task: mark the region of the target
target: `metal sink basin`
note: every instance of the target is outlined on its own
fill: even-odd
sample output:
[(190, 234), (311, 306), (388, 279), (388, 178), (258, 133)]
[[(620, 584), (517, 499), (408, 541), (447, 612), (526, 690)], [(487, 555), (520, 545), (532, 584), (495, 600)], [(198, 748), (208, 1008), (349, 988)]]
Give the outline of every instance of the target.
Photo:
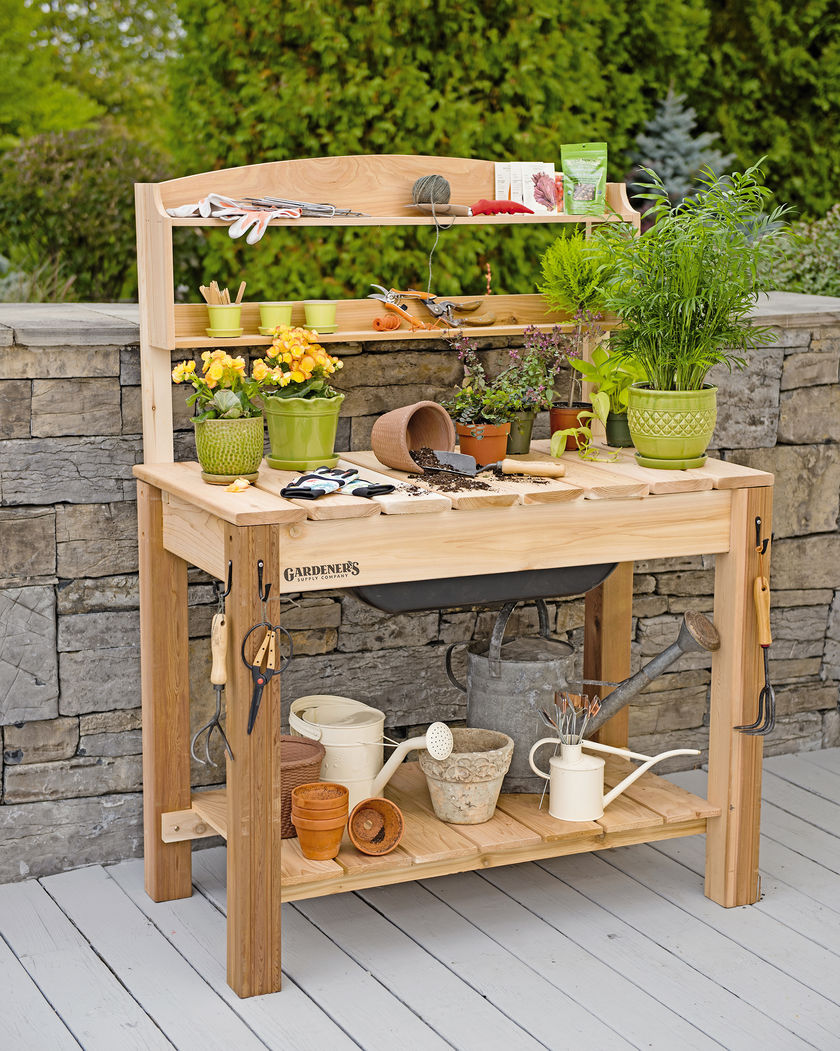
[(373, 607), (385, 612), (396, 613), (431, 610), (457, 606), (487, 605), (514, 600), (561, 597), (585, 593), (603, 582), (618, 563), (604, 564), (467, 576), (363, 586), (344, 590)]

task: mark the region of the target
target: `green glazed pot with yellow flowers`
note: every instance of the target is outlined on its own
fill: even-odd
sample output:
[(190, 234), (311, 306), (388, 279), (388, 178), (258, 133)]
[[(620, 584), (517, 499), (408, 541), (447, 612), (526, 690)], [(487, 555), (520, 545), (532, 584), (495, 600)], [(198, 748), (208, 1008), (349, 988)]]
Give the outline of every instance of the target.
[(271, 451), (267, 459), (268, 466), (281, 470), (306, 471), (321, 466), (335, 467), (339, 458), (334, 451), (339, 414), (344, 395), (330, 385), (329, 379), (342, 365), (340, 359), (329, 354), (317, 341), (317, 333), (307, 329), (282, 326), (277, 329), (273, 343), (264, 361), (255, 363), (254, 373), (266, 387), (264, 401)]
[(245, 360), (241, 357), (233, 358), (223, 350), (203, 352), (201, 373), (197, 373), (195, 361), (184, 361), (173, 369), (172, 377), (175, 383), (190, 382), (194, 389), (187, 399), (187, 404), (201, 409), (194, 419), (197, 456), (202, 469), (202, 479), (211, 484), (227, 485), (239, 477), (256, 482), (264, 448), (264, 425), (261, 407), (256, 399), (260, 397), (263, 385), (255, 374), (262, 370), (255, 369), (251, 376), (247, 375)]

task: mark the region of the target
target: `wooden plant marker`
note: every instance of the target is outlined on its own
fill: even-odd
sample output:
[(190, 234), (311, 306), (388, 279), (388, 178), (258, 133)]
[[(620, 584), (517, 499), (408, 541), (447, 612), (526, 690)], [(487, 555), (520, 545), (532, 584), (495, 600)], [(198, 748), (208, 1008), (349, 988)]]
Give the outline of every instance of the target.
[[(367, 518), (380, 514), (381, 506), (374, 501), (346, 495), (337, 492), (311, 500), (289, 498), (288, 502), (302, 509), (310, 521), (323, 521), (341, 519)], [(301, 472), (281, 471), (272, 469), (263, 461), (256, 484), (261, 490), (279, 497), (283, 488), (300, 476)]]
[[(491, 490), (467, 490), (446, 493), (454, 509), (465, 510), (479, 510), (503, 506), (511, 506), (521, 502), (520, 493), (510, 492), (495, 486), (494, 482), (488, 480), (487, 484), (492, 486)], [(356, 466), (367, 468), (387, 477), (391, 482), (399, 482), (420, 487), (437, 494), (438, 491), (428, 484), (424, 477), (393, 469), (381, 464), (372, 451), (355, 451), (343, 454), (343, 458)]]

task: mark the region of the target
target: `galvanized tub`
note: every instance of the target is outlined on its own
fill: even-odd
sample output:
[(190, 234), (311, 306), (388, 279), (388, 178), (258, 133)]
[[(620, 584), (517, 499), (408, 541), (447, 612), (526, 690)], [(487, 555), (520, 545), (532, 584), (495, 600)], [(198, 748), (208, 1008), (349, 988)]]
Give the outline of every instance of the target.
[[(467, 695), (467, 726), (496, 730), (509, 735), (514, 741), (513, 759), (503, 785), (503, 792), (540, 792), (543, 786), (542, 780), (533, 773), (527, 760), (530, 748), (544, 730), (538, 713), (542, 707), (553, 711), (554, 692), (565, 690), (569, 682), (575, 680), (573, 647), (566, 642), (552, 637), (546, 604), (541, 598), (536, 601), (539, 618), (539, 636), (504, 640), (505, 629), (517, 602), (508, 602), (500, 612), (489, 640), (470, 643), (455, 643), (448, 647), (446, 654), (446, 670), (450, 681)], [(456, 647), (467, 645), (467, 667), (466, 686), (458, 681), (452, 669), (452, 655)]]

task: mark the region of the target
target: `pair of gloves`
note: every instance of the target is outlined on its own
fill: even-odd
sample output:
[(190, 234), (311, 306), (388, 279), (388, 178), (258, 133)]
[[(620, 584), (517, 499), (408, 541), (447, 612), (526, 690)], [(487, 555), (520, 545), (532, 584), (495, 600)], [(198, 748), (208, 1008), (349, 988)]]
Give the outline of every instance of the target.
[(382, 483), (374, 483), (358, 477), (358, 471), (354, 469), (344, 470), (319, 467), (315, 471), (301, 475), (281, 490), (281, 496), (288, 498), (313, 500), (335, 492), (369, 499), (375, 496), (386, 495), (396, 490), (394, 485)]
[(180, 218), (200, 217), (205, 218), (215, 218), (225, 222), (230, 222), (229, 235), (233, 240), (247, 234), (246, 243), (255, 244), (261, 239), (271, 219), (276, 218), (301, 218), (301, 209), (288, 207), (269, 209), (221, 195), (212, 193), (195, 203), (167, 209), (169, 215)]

